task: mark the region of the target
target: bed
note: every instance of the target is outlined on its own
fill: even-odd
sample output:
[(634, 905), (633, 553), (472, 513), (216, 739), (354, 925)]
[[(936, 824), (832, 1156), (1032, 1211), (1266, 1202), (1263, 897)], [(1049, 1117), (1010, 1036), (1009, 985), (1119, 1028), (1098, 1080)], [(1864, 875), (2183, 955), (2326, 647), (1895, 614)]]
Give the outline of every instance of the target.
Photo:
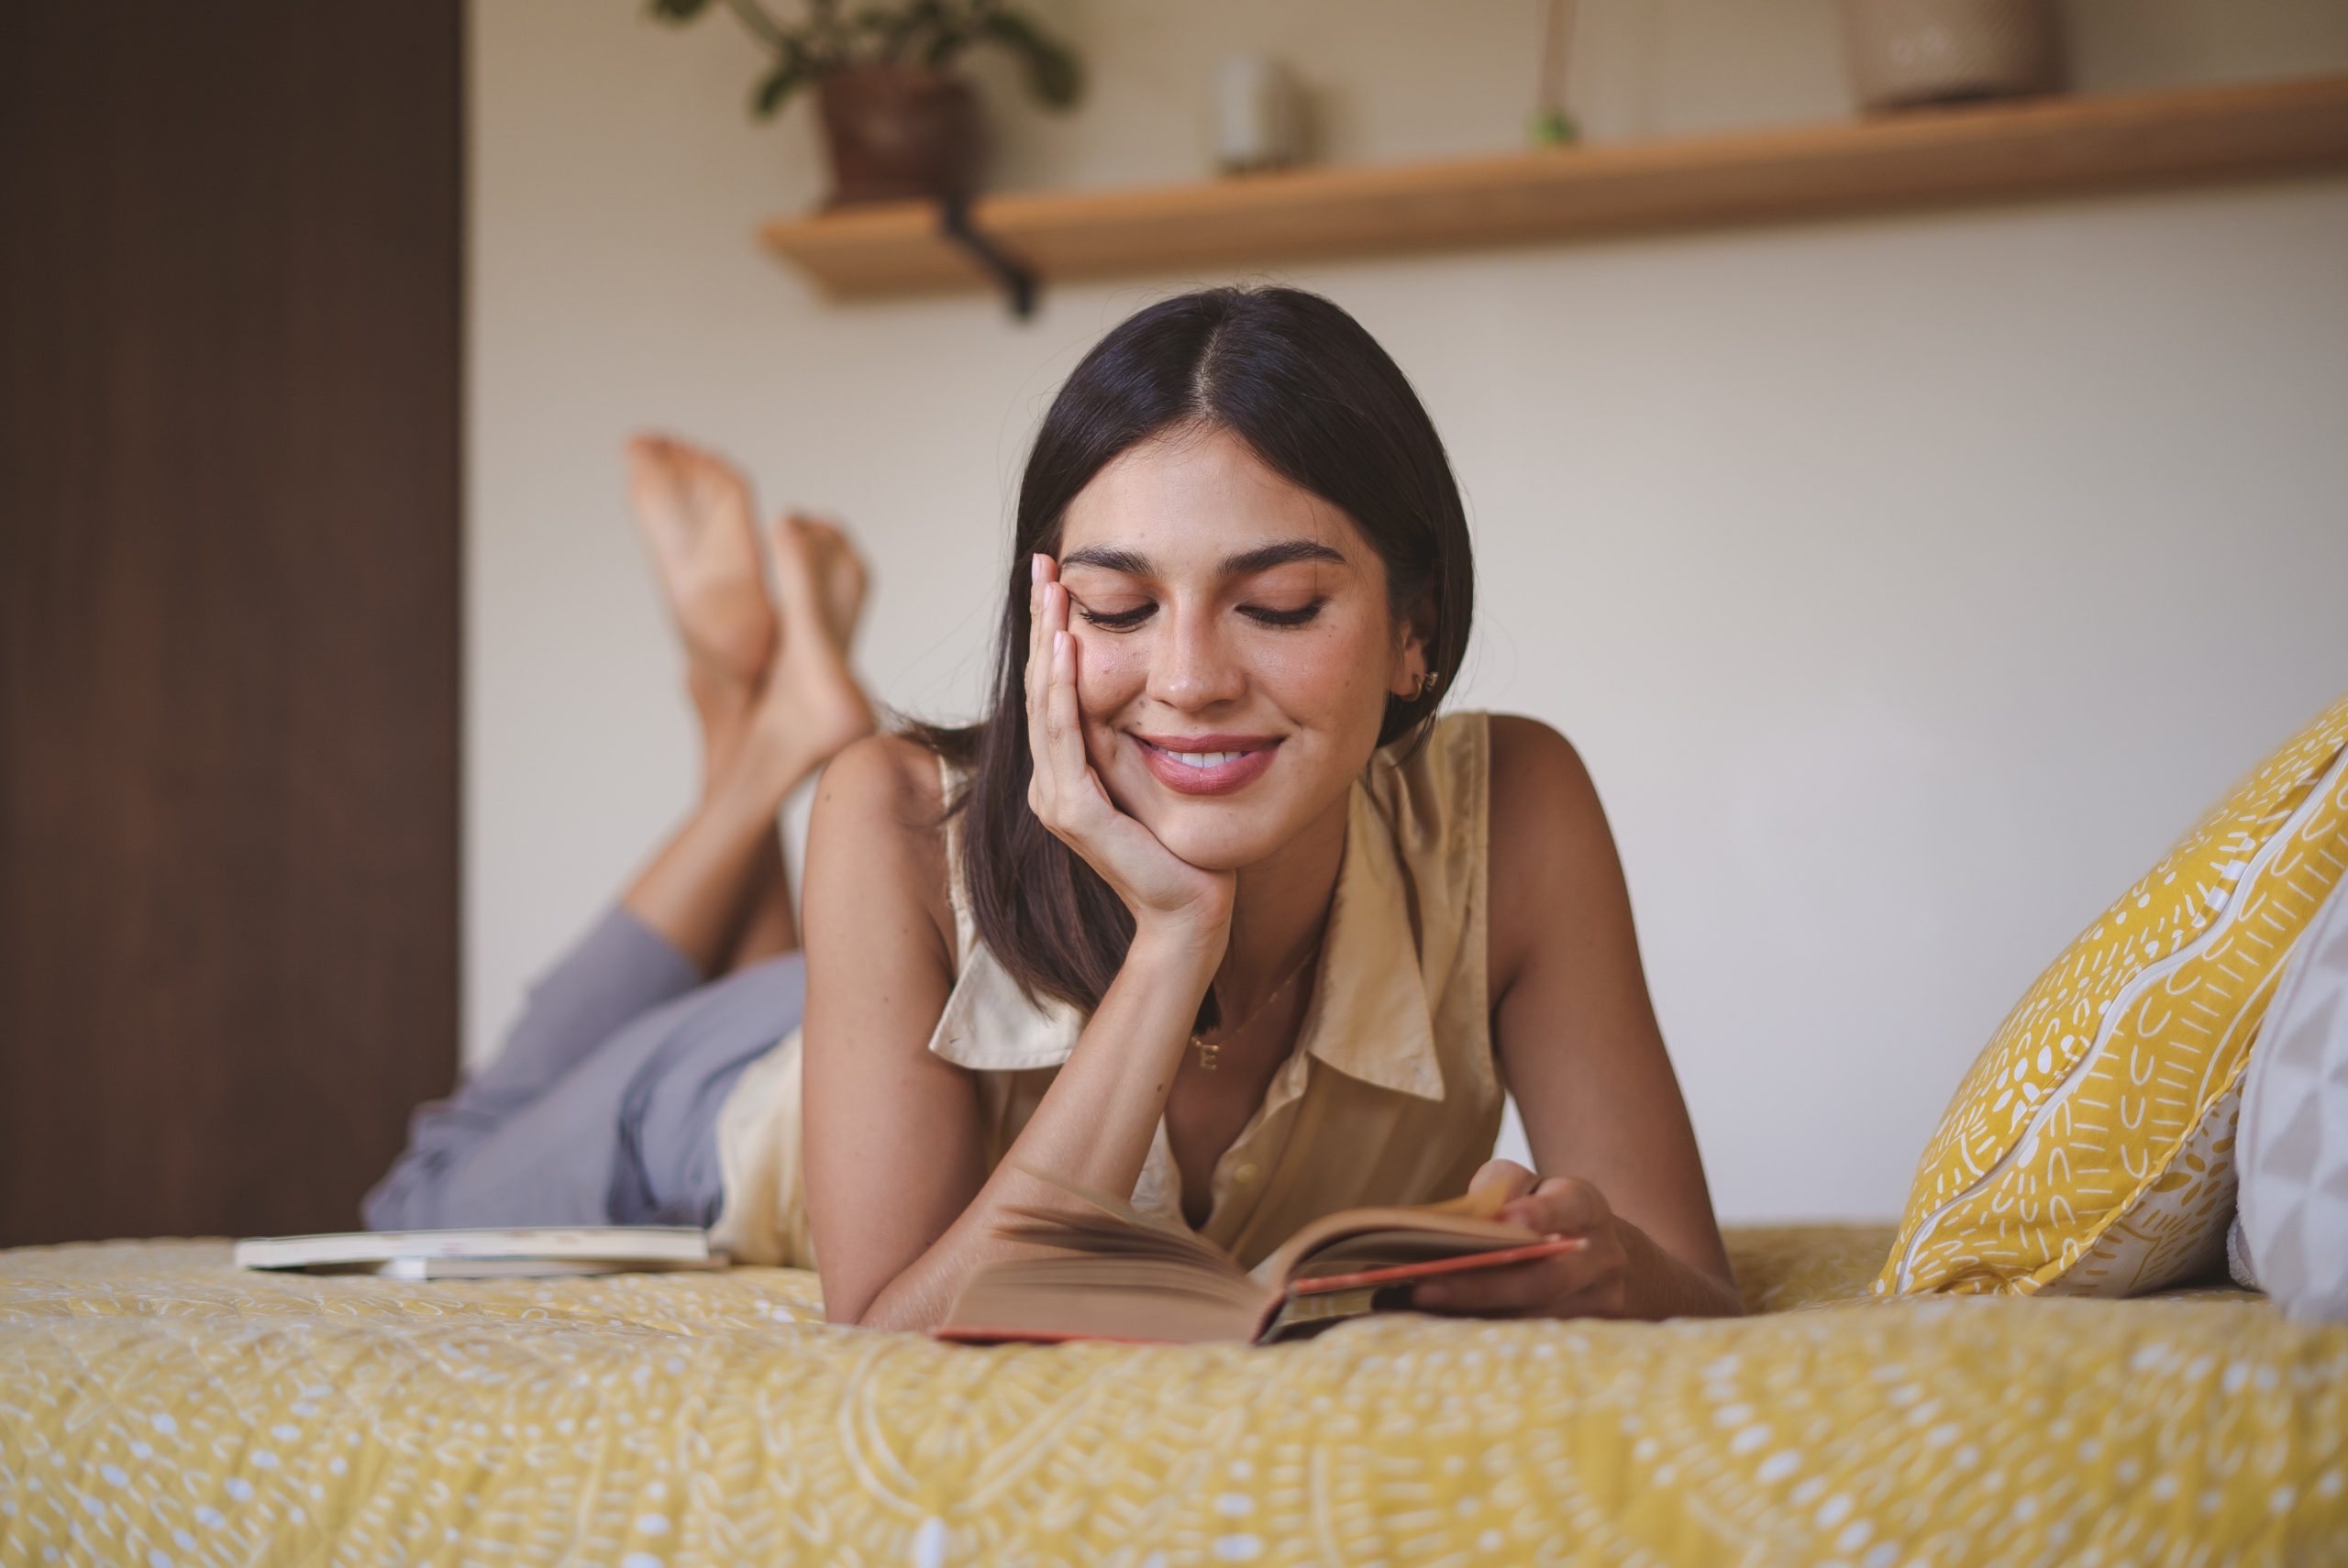
[(281, 1562), (685, 1563), (2208, 1563), (2348, 1562), (2348, 1329), (2292, 1325), (2254, 1295), (2216, 1288), (2123, 1302), (1997, 1297), (1877, 1301), (1865, 1293), (1891, 1238), (1888, 1226), (1734, 1230), (1730, 1242), (1754, 1318), (1658, 1324), (1462, 1322), (1390, 1315), (1277, 1350), (1110, 1346), (965, 1348), (823, 1325), (812, 1275), (785, 1271), (426, 1285), (237, 1273), (219, 1241), (120, 1242), (0, 1252), (0, 1562), (169, 1565)]

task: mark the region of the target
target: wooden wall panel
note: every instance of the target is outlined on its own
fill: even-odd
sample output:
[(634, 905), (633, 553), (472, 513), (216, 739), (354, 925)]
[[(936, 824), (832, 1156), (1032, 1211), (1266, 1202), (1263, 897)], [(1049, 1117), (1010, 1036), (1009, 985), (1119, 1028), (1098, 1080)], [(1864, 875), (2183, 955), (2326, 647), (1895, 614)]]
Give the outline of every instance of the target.
[(92, 4), (0, 6), (0, 1243), (129, 1234), (251, 1233), (354, 1225), (356, 1199), (397, 1150), (408, 1106), (452, 1081), (457, 1043), (460, 16), (458, 0), (92, 0)]

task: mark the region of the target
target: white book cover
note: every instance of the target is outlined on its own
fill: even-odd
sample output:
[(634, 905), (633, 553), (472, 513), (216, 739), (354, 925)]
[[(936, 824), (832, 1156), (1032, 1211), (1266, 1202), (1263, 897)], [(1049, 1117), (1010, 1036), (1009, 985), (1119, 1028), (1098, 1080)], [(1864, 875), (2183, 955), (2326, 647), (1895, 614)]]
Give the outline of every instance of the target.
[[(704, 1230), (688, 1226), (607, 1226), (604, 1227), (533, 1227), (336, 1233), (247, 1239), (236, 1242), (232, 1258), (237, 1266), (254, 1269), (350, 1269), (383, 1265), (439, 1264), (431, 1268), (382, 1267), (382, 1272), (405, 1277), (455, 1277), (485, 1274), (526, 1274), (532, 1264), (564, 1264), (547, 1273), (615, 1272), (636, 1267), (723, 1267), (725, 1255), (711, 1252)], [(504, 1266), (461, 1272), (449, 1265), (461, 1259)]]

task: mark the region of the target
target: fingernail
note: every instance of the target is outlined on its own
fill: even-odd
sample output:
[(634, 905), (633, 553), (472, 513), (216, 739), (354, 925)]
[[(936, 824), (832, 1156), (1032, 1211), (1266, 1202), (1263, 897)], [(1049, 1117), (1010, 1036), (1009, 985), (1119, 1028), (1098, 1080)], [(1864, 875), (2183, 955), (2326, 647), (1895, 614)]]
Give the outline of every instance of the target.
[(1045, 558), (1041, 553), (1031, 555), (1031, 583), (1039, 583), (1043, 580), (1045, 568), (1044, 564)]

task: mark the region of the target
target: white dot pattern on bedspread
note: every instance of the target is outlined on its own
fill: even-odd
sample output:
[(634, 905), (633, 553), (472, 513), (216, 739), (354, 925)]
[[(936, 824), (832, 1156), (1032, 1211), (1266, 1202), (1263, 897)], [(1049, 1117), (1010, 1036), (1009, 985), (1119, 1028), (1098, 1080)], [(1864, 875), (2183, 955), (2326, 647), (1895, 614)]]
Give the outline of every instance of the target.
[(737, 1563), (1192, 1563), (1850, 1562), (2308, 1561), (2348, 1538), (2348, 1329), (2299, 1327), (2239, 1292), (2126, 1303), (1999, 1298), (1855, 1302), (1890, 1237), (1887, 1227), (1739, 1232), (1731, 1240), (1755, 1307), (1835, 1302), (1727, 1323), (1476, 1323), (1390, 1315), (1297, 1346), (967, 1348), (822, 1325), (810, 1275), (790, 1271), (432, 1285), (237, 1274), (219, 1242), (127, 1243), (0, 1253), (0, 1562), (206, 1565), (251, 1562)]

